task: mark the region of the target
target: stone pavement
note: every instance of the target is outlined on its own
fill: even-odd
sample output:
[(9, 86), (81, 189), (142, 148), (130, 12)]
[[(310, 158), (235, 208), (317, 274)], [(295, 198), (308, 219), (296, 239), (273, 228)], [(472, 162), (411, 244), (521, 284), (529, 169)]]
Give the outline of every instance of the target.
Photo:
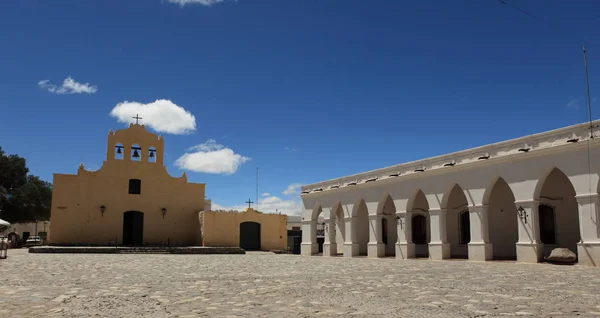
[(0, 317), (54, 316), (69, 317), (109, 316), (114, 317), (308, 317), (316, 316), (363, 317), (485, 317), (526, 316), (547, 317), (600, 316), (600, 268), (541, 264), (518, 264), (510, 262), (477, 263), (464, 261), (443, 261), (348, 258), (307, 257), (266, 253), (251, 253), (244, 255), (172, 255), (114, 254), (102, 255), (30, 254), (24, 250), (9, 250), (9, 259), (0, 261)]

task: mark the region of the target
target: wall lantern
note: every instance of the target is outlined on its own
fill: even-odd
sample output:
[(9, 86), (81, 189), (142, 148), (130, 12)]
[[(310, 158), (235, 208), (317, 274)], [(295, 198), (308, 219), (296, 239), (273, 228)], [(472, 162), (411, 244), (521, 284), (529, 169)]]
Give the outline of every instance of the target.
[(521, 219), (525, 222), (523, 223), (527, 223), (527, 213), (525, 209), (521, 206), (519, 206), (517, 210), (517, 213), (520, 219)]
[(163, 207), (163, 208), (161, 209), (163, 220), (167, 212), (167, 209)]
[(106, 209), (106, 208), (103, 204), (102, 206), (101, 204), (100, 209), (102, 216), (103, 218), (104, 213)]

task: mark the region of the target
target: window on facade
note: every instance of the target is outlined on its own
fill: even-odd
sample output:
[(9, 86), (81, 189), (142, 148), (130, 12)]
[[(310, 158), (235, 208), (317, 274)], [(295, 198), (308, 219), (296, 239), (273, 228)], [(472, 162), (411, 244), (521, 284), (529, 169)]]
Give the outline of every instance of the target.
[(382, 240), (383, 244), (387, 244), (388, 240), (388, 233), (387, 224), (387, 220), (388, 219), (384, 218), (382, 220)]
[(460, 244), (468, 244), (470, 241), (470, 224), (469, 211), (464, 211), (459, 214), (459, 218), (460, 240)]
[(130, 179), (129, 182), (129, 194), (141, 194), (141, 180), (137, 179)]
[(540, 232), (540, 238), (543, 244), (556, 244), (555, 227), (555, 217), (554, 208), (544, 205), (539, 205), (539, 214), (540, 222), (539, 220)]
[(427, 244), (427, 236), (426, 221), (426, 217), (422, 215), (415, 215), (412, 219), (412, 239), (414, 244)]

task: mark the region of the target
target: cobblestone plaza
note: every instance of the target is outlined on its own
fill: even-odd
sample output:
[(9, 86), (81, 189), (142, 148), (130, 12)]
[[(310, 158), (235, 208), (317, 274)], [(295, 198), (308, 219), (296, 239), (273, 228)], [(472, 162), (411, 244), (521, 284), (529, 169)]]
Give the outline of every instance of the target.
[(9, 250), (9, 258), (0, 262), (0, 317), (46, 316), (77, 317), (101, 316), (106, 317), (285, 317), (332, 316), (384, 317), (476, 317), (531, 316), (543, 317), (600, 316), (600, 270), (593, 267), (540, 264), (519, 264), (511, 262), (486, 262), (409, 260), (280, 255), (268, 253), (250, 253), (245, 255), (91, 254), (30, 254), (23, 250)]

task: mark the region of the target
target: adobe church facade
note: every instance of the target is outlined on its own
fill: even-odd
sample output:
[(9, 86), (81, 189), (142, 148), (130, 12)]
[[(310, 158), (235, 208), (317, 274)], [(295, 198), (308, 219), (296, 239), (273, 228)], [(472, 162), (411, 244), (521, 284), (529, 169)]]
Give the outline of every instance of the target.
[(162, 137), (147, 131), (144, 126), (136, 123), (123, 130), (109, 131), (106, 152), (106, 159), (98, 171), (87, 171), (81, 164), (76, 174), (54, 174), (49, 243), (55, 245), (124, 245), (129, 246), (160, 245), (228, 247), (241, 247), (247, 250), (266, 250), (285, 249), (287, 244), (287, 216), (261, 213), (249, 208), (243, 213), (210, 212), (210, 200), (205, 200), (205, 184), (187, 182), (186, 173), (179, 177), (171, 177), (163, 164), (164, 152), (164, 141)]
[[(568, 248), (577, 255), (579, 264), (598, 266), (600, 262), (600, 230), (598, 200), (600, 173), (600, 138), (591, 138), (590, 122), (475, 148), (303, 186), (301, 196), (303, 204), (301, 254), (306, 255), (318, 254), (317, 234), (318, 218), (324, 217), (325, 229), (324, 256), (332, 255), (381, 257), (389, 256), (401, 259), (423, 257), (434, 259), (465, 258), (475, 261), (502, 259), (513, 259), (522, 262), (540, 262), (556, 247)], [(600, 134), (599, 120), (592, 125)]]
[(54, 174), (51, 216), (51, 229), (49, 239), (50, 244), (136, 245), (201, 245), (200, 225), (197, 213), (204, 211), (205, 199), (205, 184), (187, 182), (185, 173), (180, 177), (171, 177), (163, 164), (164, 152), (164, 143), (163, 138), (147, 131), (142, 124), (130, 124), (129, 128), (109, 132), (106, 153), (106, 159), (98, 171), (87, 171), (81, 164), (76, 174)]

